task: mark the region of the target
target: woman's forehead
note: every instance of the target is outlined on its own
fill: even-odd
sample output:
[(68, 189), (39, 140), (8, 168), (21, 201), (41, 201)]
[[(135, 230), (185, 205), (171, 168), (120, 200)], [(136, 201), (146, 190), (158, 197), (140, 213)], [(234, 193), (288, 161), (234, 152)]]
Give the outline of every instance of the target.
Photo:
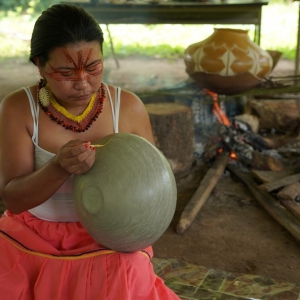
[(96, 60), (102, 59), (102, 55), (100, 45), (96, 40), (92, 42), (83, 42), (72, 44), (68, 44), (62, 47), (58, 47), (54, 49), (50, 52), (49, 59), (48, 63), (58, 63), (82, 65), (82, 64), (86, 65)]

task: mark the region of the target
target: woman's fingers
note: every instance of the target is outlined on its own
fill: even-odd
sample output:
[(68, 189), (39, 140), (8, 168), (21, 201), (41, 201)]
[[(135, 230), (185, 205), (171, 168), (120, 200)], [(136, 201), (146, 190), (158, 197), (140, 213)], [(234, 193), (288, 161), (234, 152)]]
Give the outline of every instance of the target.
[(57, 155), (58, 160), (61, 166), (68, 172), (72, 174), (81, 174), (85, 172), (90, 169), (93, 164), (95, 160), (95, 148), (91, 147), (89, 142), (77, 140), (69, 142), (62, 147), (59, 151)]

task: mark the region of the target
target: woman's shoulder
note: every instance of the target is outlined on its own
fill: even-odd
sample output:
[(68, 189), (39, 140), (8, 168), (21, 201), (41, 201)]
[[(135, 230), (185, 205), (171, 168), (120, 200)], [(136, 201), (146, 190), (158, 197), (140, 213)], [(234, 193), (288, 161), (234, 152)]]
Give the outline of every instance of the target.
[[(145, 106), (141, 99), (134, 93), (123, 88), (121, 91), (120, 109), (119, 124), (119, 128), (120, 132), (127, 132), (135, 134), (141, 136), (145, 138), (152, 143), (155, 144), (151, 127), (149, 116)], [(115, 87), (111, 87), (113, 91)]]
[[(126, 89), (120, 88), (121, 93), (120, 94), (120, 103), (121, 107), (125, 108), (128, 107), (132, 108), (136, 107), (136, 108), (144, 106), (142, 100), (133, 92)], [(111, 85), (107, 85), (110, 93), (113, 99), (114, 99), (117, 88), (117, 87)]]
[[(0, 111), (4, 112), (11, 111), (15, 112), (19, 111), (25, 113), (26, 109), (29, 108), (28, 96), (23, 88), (14, 91), (7, 95), (0, 103)], [(33, 85), (28, 87), (31, 91), (32, 94), (36, 86)]]
[[(23, 87), (19, 89), (14, 91), (10, 93), (6, 96), (4, 98), (1, 103), (7, 103), (12, 104), (16, 102), (17, 101), (19, 105), (21, 102), (25, 102), (25, 99), (28, 103), (28, 97)], [(36, 88), (36, 85), (31, 85), (33, 86), (29, 86), (26, 88), (30, 89), (31, 93), (32, 93), (34, 88)]]

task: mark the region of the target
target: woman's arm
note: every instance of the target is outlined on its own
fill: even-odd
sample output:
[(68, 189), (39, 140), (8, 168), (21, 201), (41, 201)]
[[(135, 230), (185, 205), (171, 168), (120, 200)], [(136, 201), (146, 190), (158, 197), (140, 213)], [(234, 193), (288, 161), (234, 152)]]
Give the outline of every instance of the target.
[(59, 151), (56, 156), (37, 171), (34, 170), (34, 147), (31, 137), (33, 120), (31, 114), (28, 101), (24, 91), (19, 91), (5, 98), (0, 105), (0, 194), (7, 209), (17, 214), (41, 204), (53, 195), (60, 186), (69, 178), (71, 174), (80, 174), (85, 172), (90, 168), (94, 161), (95, 157), (95, 151), (86, 146), (85, 142), (78, 140), (72, 141), (63, 146)]
[(120, 131), (132, 133), (143, 137), (149, 141), (153, 144), (155, 144), (151, 125), (149, 115), (144, 104), (138, 96), (126, 90), (122, 90), (121, 99), (121, 105), (120, 112), (119, 125)]

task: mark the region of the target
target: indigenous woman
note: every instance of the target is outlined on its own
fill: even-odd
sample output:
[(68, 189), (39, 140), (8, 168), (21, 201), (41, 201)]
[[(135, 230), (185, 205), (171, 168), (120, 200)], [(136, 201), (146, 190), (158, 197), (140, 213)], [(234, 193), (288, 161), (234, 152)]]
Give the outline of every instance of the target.
[(103, 66), (103, 56), (102, 52), (103, 34), (96, 20), (79, 7), (59, 3), (47, 9), (36, 21), (32, 35), (30, 59), (38, 68), (41, 79), (37, 84), (20, 89), (9, 95), (2, 101), (0, 112), (0, 194), (7, 209), (0, 220), (0, 291), (1, 299), (44, 300), (133, 300), (180, 299), (154, 274), (151, 262), (152, 248), (132, 253), (121, 253), (106, 249), (93, 240), (79, 222), (74, 208), (71, 194), (72, 178), (73, 174), (83, 174), (91, 168), (95, 160), (95, 148), (91, 145), (96, 141), (112, 133), (123, 132), (136, 134), (154, 143), (149, 118), (141, 100), (131, 92), (117, 89), (102, 82)]

